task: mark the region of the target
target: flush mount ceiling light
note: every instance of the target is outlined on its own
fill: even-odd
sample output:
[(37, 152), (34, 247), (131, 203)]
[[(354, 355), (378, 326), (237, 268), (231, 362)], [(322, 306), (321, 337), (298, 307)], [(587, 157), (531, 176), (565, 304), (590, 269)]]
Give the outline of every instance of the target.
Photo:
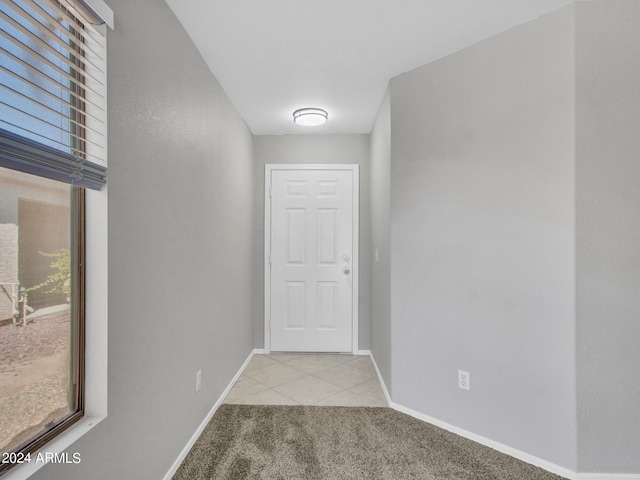
[(305, 108), (297, 110), (293, 113), (294, 121), (297, 125), (307, 126), (318, 126), (323, 124), (327, 121), (328, 113), (324, 110), (317, 108)]

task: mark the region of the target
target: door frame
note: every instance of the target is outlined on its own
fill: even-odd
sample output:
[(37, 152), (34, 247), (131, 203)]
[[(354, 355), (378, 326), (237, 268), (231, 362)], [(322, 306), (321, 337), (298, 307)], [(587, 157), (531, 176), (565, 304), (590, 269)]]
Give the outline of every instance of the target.
[(359, 274), (359, 211), (360, 207), (359, 198), (359, 165), (355, 164), (265, 164), (264, 211), (264, 350), (266, 354), (270, 353), (271, 341), (270, 325), (271, 321), (271, 286), (270, 263), (271, 241), (271, 197), (270, 192), (272, 172), (276, 170), (285, 170), (289, 171), (298, 170), (344, 170), (352, 172), (352, 193), (353, 197), (352, 228), (352, 239), (353, 245), (352, 258), (352, 354), (358, 353), (358, 334)]

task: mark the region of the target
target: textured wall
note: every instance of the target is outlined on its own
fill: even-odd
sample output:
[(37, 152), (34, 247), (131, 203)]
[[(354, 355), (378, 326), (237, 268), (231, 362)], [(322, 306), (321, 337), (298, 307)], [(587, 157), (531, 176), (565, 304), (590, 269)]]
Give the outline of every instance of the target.
[(254, 136), (254, 144), (255, 166), (256, 170), (254, 181), (254, 230), (253, 234), (254, 276), (254, 348), (264, 348), (264, 165), (269, 164), (360, 164), (360, 226), (359, 305), (359, 349), (370, 349), (370, 343), (370, 259), (371, 251), (370, 219), (369, 166), (369, 135), (286, 135), (284, 136)]
[[(250, 132), (197, 52), (183, 28), (164, 2), (152, 0), (107, 0), (116, 17), (116, 29), (108, 34), (109, 154), (109, 396), (109, 417), (68, 449), (81, 454), (82, 464), (46, 466), (33, 478), (49, 479), (162, 479), (252, 349), (251, 297), (252, 139)], [(202, 391), (195, 393), (195, 373), (202, 369)]]
[[(391, 361), (392, 357), (391, 346), (391, 329), (390, 280), (391, 276), (390, 245), (390, 172), (391, 138), (390, 111), (390, 94), (387, 90), (378, 112), (371, 135), (371, 237), (373, 255), (371, 261), (371, 349), (378, 367), (388, 389), (391, 389)], [(376, 249), (378, 254), (376, 259)]]
[[(428, 415), (570, 469), (575, 469), (576, 407), (575, 403), (574, 240), (574, 86), (573, 9), (572, 5), (515, 28), (445, 58), (391, 80), (391, 244), (392, 383), (393, 401)], [(471, 391), (460, 390), (457, 384), (457, 369), (470, 371)]]
[(577, 275), (578, 468), (580, 472), (640, 473), (640, 233), (640, 35), (640, 3), (633, 0), (610, 0), (594, 2), (577, 2), (576, 7), (576, 104)]

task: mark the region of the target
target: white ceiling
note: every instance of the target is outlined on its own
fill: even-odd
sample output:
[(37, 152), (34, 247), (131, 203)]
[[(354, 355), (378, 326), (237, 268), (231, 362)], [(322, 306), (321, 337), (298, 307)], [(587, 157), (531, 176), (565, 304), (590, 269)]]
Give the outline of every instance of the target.
[[(390, 78), (430, 62), (565, 5), (573, 0), (165, 0), (184, 26), (210, 68), (254, 134), (291, 134), (312, 133), (333, 134), (369, 132)], [(300, 127), (292, 122), (292, 111), (302, 107), (318, 107), (329, 111), (329, 121), (322, 127)]]

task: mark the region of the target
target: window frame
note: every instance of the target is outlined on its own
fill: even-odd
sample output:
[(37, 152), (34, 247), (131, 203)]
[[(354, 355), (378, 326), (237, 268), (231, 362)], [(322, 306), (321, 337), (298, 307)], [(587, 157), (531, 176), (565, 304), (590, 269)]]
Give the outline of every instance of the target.
[(108, 220), (108, 203), (107, 186), (100, 191), (85, 190), (84, 208), (85, 212), (85, 269), (84, 273), (85, 289), (85, 316), (90, 322), (84, 332), (85, 355), (84, 364), (84, 416), (68, 426), (48, 443), (32, 454), (30, 462), (22, 464), (3, 473), (2, 480), (17, 480), (28, 478), (50, 461), (48, 457), (44, 457), (45, 462), (35, 462), (37, 453), (59, 455), (66, 451), (71, 459), (74, 453), (80, 453), (79, 461), (84, 461), (80, 444), (71, 451), (71, 447), (86, 434), (107, 418), (108, 410), (107, 388), (108, 384), (108, 289), (108, 238), (107, 234)]
[[(78, 331), (71, 338), (70, 352), (73, 357), (75, 367), (71, 373), (74, 377), (75, 391), (71, 392), (75, 398), (75, 411), (68, 415), (56, 425), (35, 437), (19, 449), (11, 452), (16, 454), (18, 458), (24, 458), (27, 454), (31, 454), (31, 458), (35, 458), (37, 452), (47, 445), (54, 439), (83, 418), (85, 414), (84, 384), (85, 380), (85, 311), (84, 307), (85, 291), (85, 189), (81, 187), (70, 187), (70, 221), (72, 235), (70, 246), (72, 251), (71, 280), (72, 278), (70, 321), (71, 326)], [(0, 477), (18, 465), (18, 463), (0, 463)]]
[[(104, 186), (101, 190), (82, 189), (81, 209), (78, 218), (84, 228), (77, 229), (83, 236), (77, 240), (82, 257), (78, 263), (79, 269), (76, 274), (82, 287), (78, 292), (81, 296), (80, 300), (84, 306), (78, 313), (83, 316), (82, 327), (78, 333), (81, 341), (78, 346), (80, 355), (85, 360), (79, 364), (75, 374), (84, 376), (84, 381), (77, 410), (82, 413), (72, 415), (37, 442), (33, 442), (28, 446), (32, 452), (30, 462), (21, 464), (0, 473), (2, 480), (15, 480), (27, 478), (48, 463), (53, 461), (66, 451), (68, 457), (74, 459), (73, 454), (78, 453), (77, 461), (84, 461), (80, 447), (76, 442), (103, 421), (107, 416), (108, 397), (107, 393), (108, 377), (108, 187)], [(108, 28), (114, 29), (114, 13), (103, 0), (74, 0), (75, 4), (82, 3), (85, 8), (104, 23), (95, 27), (106, 37)], [(39, 453), (45, 454), (42, 461), (35, 461)], [(75, 450), (69, 450), (74, 444), (78, 445)], [(57, 0), (66, 4), (68, 0)]]

